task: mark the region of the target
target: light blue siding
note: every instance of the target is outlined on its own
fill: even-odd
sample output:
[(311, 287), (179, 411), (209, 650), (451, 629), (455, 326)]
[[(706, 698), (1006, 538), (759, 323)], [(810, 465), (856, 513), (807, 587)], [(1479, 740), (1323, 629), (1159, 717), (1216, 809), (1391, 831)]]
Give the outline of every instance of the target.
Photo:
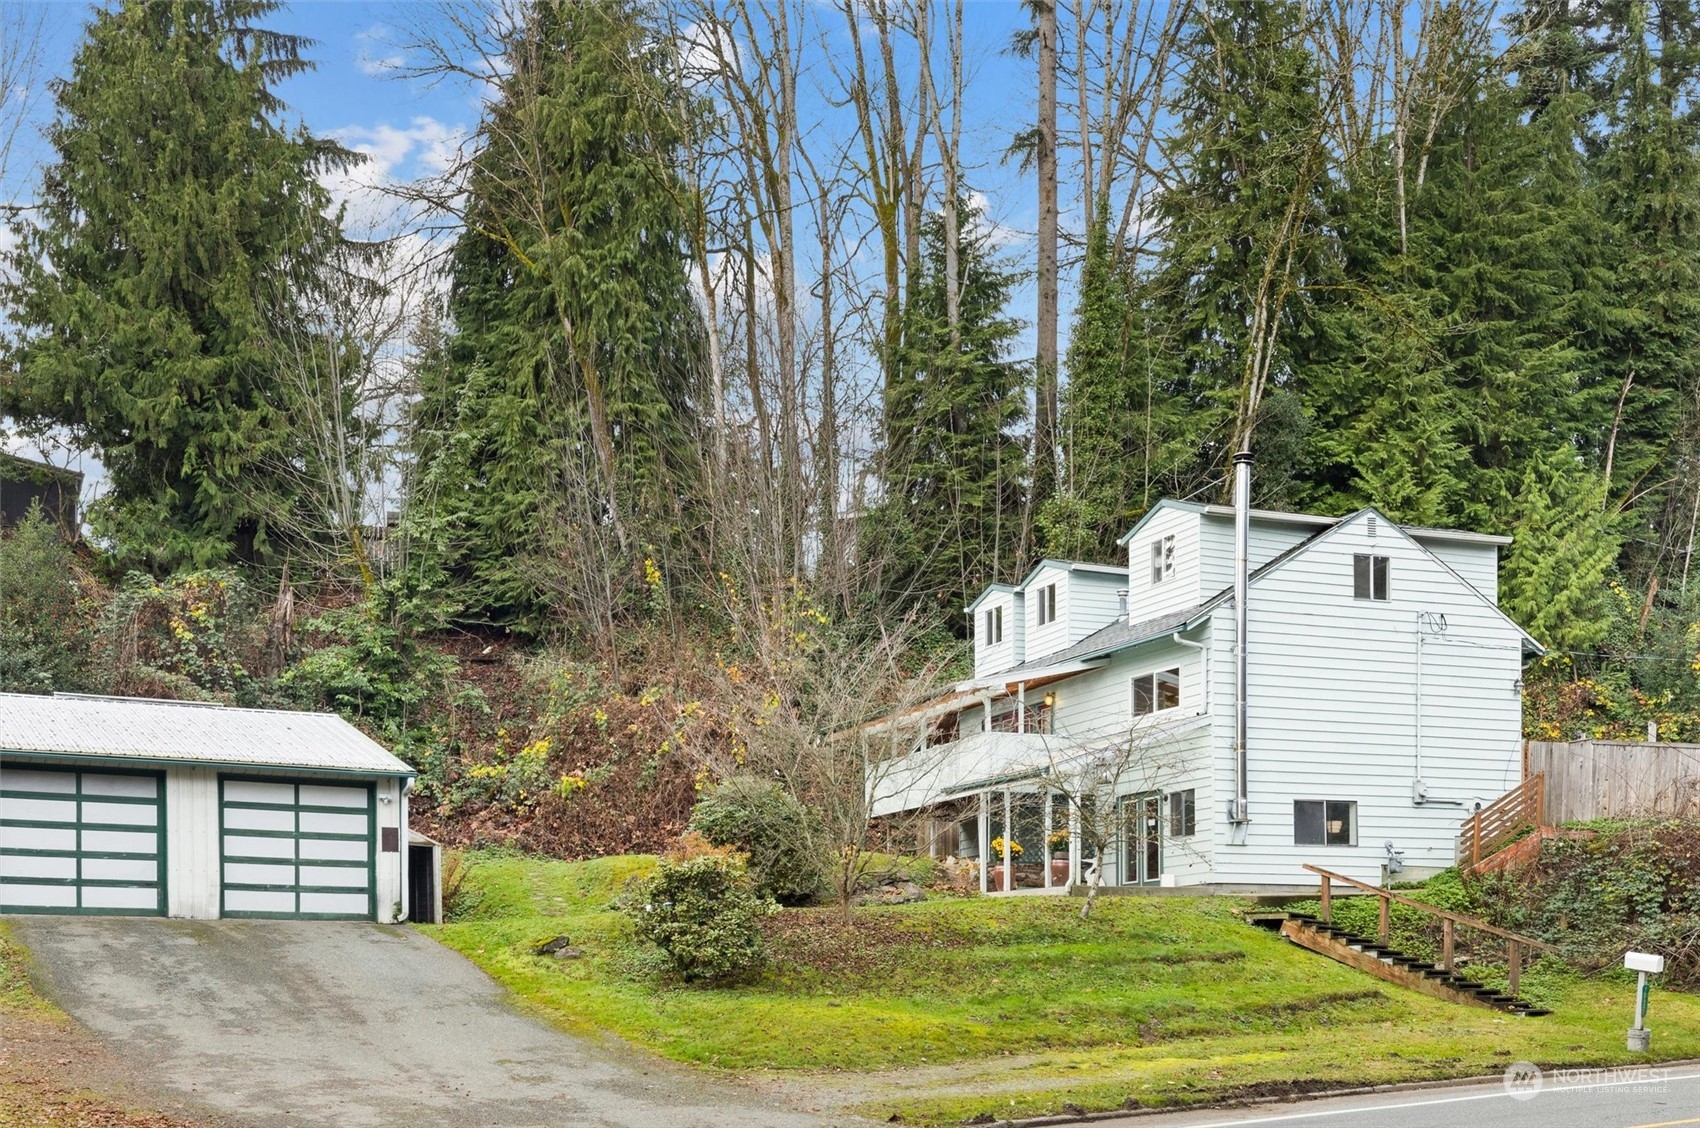
[[(1379, 878), (1387, 841), (1403, 852), (1408, 867), (1439, 867), (1451, 864), (1459, 824), (1476, 802), (1489, 802), (1518, 782), (1521, 715), (1515, 684), (1521, 669), (1520, 636), (1512, 625), (1406, 535), (1382, 522), (1373, 538), (1361, 516), (1285, 562), (1254, 585), (1251, 602), (1248, 774), (1251, 822), (1244, 846), (1224, 846), (1217, 856), (1217, 881), (1285, 883), (1307, 881), (1303, 863), (1323, 864), (1364, 880)], [(1304, 798), (1357, 802), (1357, 846), (1298, 846), (1293, 843), (1293, 802)], [(1352, 561), (1356, 553), (1388, 556), (1392, 598), (1384, 602), (1353, 599)], [(1417, 692), (1418, 612), (1444, 613), (1448, 629), (1422, 642), (1421, 773), (1430, 788), (1430, 802), (1420, 806), (1411, 801), (1418, 756)], [(1222, 757), (1219, 777), (1232, 781), (1231, 746)], [(1231, 738), (1231, 714), (1219, 728)]]
[[(1129, 579), (1129, 619), (1134, 622), (1158, 617), (1196, 605), (1205, 597), (1201, 585), (1201, 565), (1200, 514), (1194, 510), (1175, 507), (1162, 507), (1155, 511), (1127, 546)], [(1152, 548), (1168, 536), (1174, 536), (1176, 565), (1173, 576), (1155, 583), (1151, 563)]]

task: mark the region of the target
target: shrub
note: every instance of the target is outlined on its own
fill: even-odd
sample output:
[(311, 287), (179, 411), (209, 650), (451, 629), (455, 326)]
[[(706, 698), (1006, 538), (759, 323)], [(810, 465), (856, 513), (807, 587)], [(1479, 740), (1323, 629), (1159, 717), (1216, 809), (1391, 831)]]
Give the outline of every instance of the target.
[(787, 905), (812, 901), (824, 888), (828, 877), (818, 847), (825, 838), (817, 815), (775, 783), (748, 776), (734, 776), (712, 789), (699, 800), (691, 813), (690, 828), (716, 846), (733, 847), (747, 854), (750, 873), (758, 892)]
[(182, 573), (160, 580), (143, 573), (130, 573), (103, 612), (98, 629), (97, 652), (110, 692), (126, 695), (222, 701), (244, 705), (260, 704), (258, 671), (268, 664), (267, 620), (246, 582), (233, 570), (208, 570)]
[(697, 835), (687, 835), (681, 849), (663, 859), (652, 876), (637, 883), (621, 904), (640, 937), (656, 945), (666, 956), (669, 970), (685, 982), (707, 984), (735, 979), (759, 967), (767, 957), (760, 922), (778, 906), (756, 892), (743, 857), (731, 849), (713, 847)]
[(12, 533), (0, 538), (0, 691), (38, 693), (84, 688), (86, 630), (72, 551), (42, 512), (37, 501)]

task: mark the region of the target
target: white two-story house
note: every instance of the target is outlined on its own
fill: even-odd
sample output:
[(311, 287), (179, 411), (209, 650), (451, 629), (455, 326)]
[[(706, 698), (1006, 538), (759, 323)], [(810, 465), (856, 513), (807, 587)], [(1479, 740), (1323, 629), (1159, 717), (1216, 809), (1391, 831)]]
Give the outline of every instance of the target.
[(1234, 509), (1163, 500), (1124, 536), (1125, 566), (1044, 560), (1018, 585), (992, 585), (971, 606), (975, 675), (916, 708), (868, 727), (892, 735), (899, 755), (874, 758), (868, 784), (875, 816), (934, 855), (979, 858), (983, 888), (1064, 888), (1088, 879), (1111, 885), (1194, 885), (1221, 888), (1315, 886), (1306, 862), (1365, 880), (1381, 880), (1387, 867), (1414, 874), (1451, 865), (1461, 820), (1520, 782), (1522, 664), (1541, 648), (1497, 607), (1498, 552), (1510, 539), (1459, 531), (1398, 526), (1372, 508), (1341, 518), (1262, 511), (1249, 513), (1245, 757), (1238, 752)]

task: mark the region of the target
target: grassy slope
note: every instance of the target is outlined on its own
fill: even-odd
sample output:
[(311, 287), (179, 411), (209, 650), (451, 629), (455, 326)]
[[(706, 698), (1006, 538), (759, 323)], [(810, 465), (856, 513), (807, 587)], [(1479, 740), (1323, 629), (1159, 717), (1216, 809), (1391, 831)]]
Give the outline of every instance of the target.
[[(1517, 1021), (1487, 1010), (1450, 1005), (1389, 987), (1244, 924), (1225, 899), (1105, 898), (1087, 922), (1078, 921), (1078, 902), (1051, 898), (954, 900), (858, 911), (854, 930), (842, 930), (831, 911), (788, 912), (775, 920), (775, 964), (758, 982), (728, 990), (675, 990), (659, 986), (638, 968), (620, 917), (605, 906), (621, 885), (651, 863), (633, 857), (566, 863), (507, 857), (479, 859), (470, 880), (484, 895), (473, 920), (428, 930), (478, 963), (538, 1012), (571, 1029), (603, 1029), (682, 1061), (795, 1076), (814, 1096), (883, 1117), (899, 1112), (911, 1121), (948, 1122), (982, 1112), (1029, 1115), (1058, 1110), (1065, 1101), (1092, 1108), (1192, 1102), (1239, 1093), (1469, 1075), (1496, 1071), (1512, 1060), (1575, 1064), (1629, 1060), (1622, 1043), (1633, 991), (1622, 982), (1532, 974), (1529, 985), (1560, 1008), (1553, 1018)], [(1700, 1056), (1700, 999), (1660, 994), (1653, 1007), (1659, 1057)], [(586, 952), (582, 960), (559, 962), (530, 954), (534, 944), (564, 932)]]

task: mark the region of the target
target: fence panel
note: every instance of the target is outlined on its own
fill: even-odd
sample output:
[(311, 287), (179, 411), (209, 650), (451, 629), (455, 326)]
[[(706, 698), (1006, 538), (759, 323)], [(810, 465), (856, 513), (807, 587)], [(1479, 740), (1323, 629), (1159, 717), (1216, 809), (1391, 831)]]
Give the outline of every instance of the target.
[(1552, 825), (1573, 821), (1646, 815), (1700, 815), (1700, 745), (1690, 744), (1583, 741), (1575, 742), (1529, 742), (1525, 761), (1527, 773), (1546, 772), (1543, 824)]

